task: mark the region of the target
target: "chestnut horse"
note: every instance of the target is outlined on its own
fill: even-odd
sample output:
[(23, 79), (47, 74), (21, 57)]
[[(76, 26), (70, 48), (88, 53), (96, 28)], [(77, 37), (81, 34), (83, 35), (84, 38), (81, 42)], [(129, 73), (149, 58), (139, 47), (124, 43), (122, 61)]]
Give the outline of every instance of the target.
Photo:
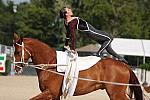
[[(105, 89), (110, 99), (111, 100), (128, 100), (128, 98), (126, 95), (126, 90), (127, 86), (123, 85), (118, 85), (95, 82), (97, 81), (102, 81), (115, 82), (129, 84), (139, 84), (139, 82), (137, 78), (133, 72), (128, 65), (124, 63), (110, 58), (106, 58), (99, 61), (93, 66), (90, 68), (86, 70), (82, 71), (79, 72), (79, 77), (84, 78), (92, 79), (93, 80), (97, 80), (94, 82), (90, 81), (82, 80), (78, 80), (74, 95), (75, 96), (83, 95), (99, 89)], [(15, 50), (14, 54), (15, 58), (15, 62), (17, 62), (21, 61), (21, 58), (25, 63), (30, 57), (32, 60), (34, 65), (35, 64), (56, 64), (56, 50), (43, 43), (38, 40), (30, 38), (22, 38), (22, 39), (16, 35), (14, 37), (14, 44)], [(41, 93), (38, 95), (30, 99), (31, 100), (60, 100), (60, 96), (62, 95), (62, 90), (63, 76), (58, 74), (43, 70), (37, 69), (36, 70), (38, 76), (39, 86)], [(134, 96), (136, 100), (143, 100), (143, 94), (142, 90), (140, 86), (130, 86), (130, 90), (134, 93)], [(55, 71), (56, 71), (56, 67), (52, 67), (48, 70)], [(16, 64), (19, 66), (23, 67), (24, 64)], [(17, 72), (21, 68), (16, 67)], [(22, 52), (22, 48), (24, 49), (24, 53)], [(24, 57), (21, 56), (23, 55)]]

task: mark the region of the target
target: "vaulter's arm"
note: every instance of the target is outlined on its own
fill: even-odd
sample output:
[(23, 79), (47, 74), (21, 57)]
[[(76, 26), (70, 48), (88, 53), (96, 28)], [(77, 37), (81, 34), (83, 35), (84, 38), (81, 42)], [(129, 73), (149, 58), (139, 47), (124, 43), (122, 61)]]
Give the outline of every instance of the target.
[(70, 38), (71, 35), (67, 26), (65, 24), (66, 32), (67, 30), (66, 34), (65, 45), (65, 46), (69, 46), (69, 42)]
[(65, 46), (69, 46), (69, 41), (71, 41), (71, 50), (75, 50), (76, 47), (75, 43), (76, 43), (75, 39), (76, 41), (75, 36), (75, 29), (70, 27), (66, 25), (65, 25), (67, 32), (66, 33), (66, 37)]

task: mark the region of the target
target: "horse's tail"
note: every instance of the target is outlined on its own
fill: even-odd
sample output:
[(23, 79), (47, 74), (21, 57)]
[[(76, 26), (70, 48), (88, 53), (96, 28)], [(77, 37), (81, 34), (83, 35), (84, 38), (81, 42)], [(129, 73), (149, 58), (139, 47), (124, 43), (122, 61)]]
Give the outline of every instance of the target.
[[(129, 86), (130, 90), (130, 91), (134, 93), (135, 100), (143, 100), (143, 94), (142, 90), (140, 86)], [(136, 76), (132, 70), (130, 69), (129, 68), (130, 76), (129, 84), (140, 84)]]

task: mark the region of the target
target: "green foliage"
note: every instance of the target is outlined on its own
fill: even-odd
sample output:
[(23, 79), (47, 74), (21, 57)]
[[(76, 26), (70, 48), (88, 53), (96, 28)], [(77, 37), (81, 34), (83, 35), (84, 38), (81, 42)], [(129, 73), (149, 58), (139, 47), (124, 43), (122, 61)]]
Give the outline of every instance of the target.
[[(39, 39), (45, 42), (46, 42), (47, 37), (50, 37), (54, 35), (52, 30), (53, 28), (54, 18), (55, 18), (52, 12), (47, 9), (44, 7), (40, 7), (36, 5), (32, 4), (23, 4), (18, 7), (18, 11), (16, 15), (16, 24), (17, 32), (21, 34), (21, 36), (26, 37), (38, 38)], [(53, 45), (53, 43), (48, 43), (49, 45)], [(56, 41), (51, 41), (54, 42)]]
[(23, 31), (22, 32), (24, 33), (35, 34), (43, 34), (41, 33), (45, 34), (49, 32), (47, 31), (51, 28), (52, 16), (53, 16), (47, 9), (39, 7), (37, 7), (34, 5), (22, 5), (21, 7), (20, 5), (18, 12), (16, 16), (17, 16), (16, 21), (16, 26), (19, 32)]
[(140, 68), (143, 69), (150, 71), (150, 63), (144, 63), (146, 64), (142, 64), (141, 63)]
[[(68, 4), (72, 6), (74, 13), (75, 16), (78, 16), (88, 22), (96, 28), (110, 33), (115, 37), (128, 38), (135, 38), (150, 39), (150, 4), (149, 0), (123, 0), (125, 1), (119, 0), (31, 0), (31, 3), (24, 3), (17, 5), (17, 13), (13, 13), (13, 3), (9, 1), (8, 5), (4, 5), (1, 0), (0, 1), (0, 36), (0, 42), (4, 44), (8, 44), (11, 43), (9, 38), (9, 41), (7, 37), (11, 36), (10, 33), (14, 33), (14, 28), (21, 36), (26, 37), (30, 37), (39, 39), (46, 43), (59, 49), (59, 48), (63, 47), (64, 43), (66, 30), (65, 29), (63, 24), (63, 20), (59, 18), (59, 11), (63, 6), (68, 5)], [(77, 32), (77, 47), (83, 46), (94, 42), (86, 38), (86, 34), (82, 34), (82, 32)]]
[(3, 0), (0, 0), (0, 44), (11, 45), (12, 45), (12, 37), (11, 33), (12, 29), (11, 26), (12, 28), (12, 21), (13, 17), (9, 7), (11, 7), (11, 2), (9, 6), (4, 5), (2, 1)]

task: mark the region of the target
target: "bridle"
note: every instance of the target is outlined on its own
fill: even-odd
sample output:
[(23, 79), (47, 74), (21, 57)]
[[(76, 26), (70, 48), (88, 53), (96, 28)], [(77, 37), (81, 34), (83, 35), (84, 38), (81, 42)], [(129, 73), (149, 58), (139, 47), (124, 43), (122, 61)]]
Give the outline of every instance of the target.
[[(29, 58), (32, 56), (30, 52), (28, 52), (30, 51), (26, 49), (24, 45), (24, 42), (21, 42), (21, 44), (17, 43), (15, 43), (15, 45), (19, 45), (17, 46), (21, 47), (21, 60), (16, 62), (15, 59), (16, 59), (14, 55), (14, 61), (13, 62), (15, 67), (16, 67), (20, 68), (21, 72), (22, 70), (23, 67), (22, 67), (16, 64), (22, 64), (20, 65), (27, 66), (28, 64), (28, 62), (25, 62), (25, 60), (24, 55), (26, 51), (30, 56)], [(15, 46), (13, 44), (13, 48), (15, 48)]]

